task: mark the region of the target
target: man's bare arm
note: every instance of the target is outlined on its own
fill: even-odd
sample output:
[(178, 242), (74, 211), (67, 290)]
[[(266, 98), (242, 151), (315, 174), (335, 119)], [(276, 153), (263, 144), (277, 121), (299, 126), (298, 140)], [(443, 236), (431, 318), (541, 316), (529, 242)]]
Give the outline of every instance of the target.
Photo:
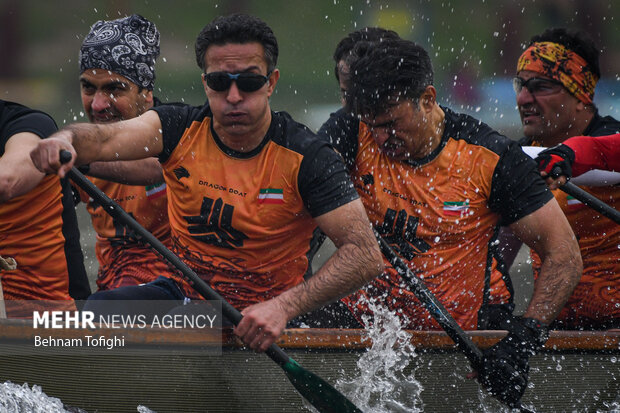
[(533, 295), (524, 316), (537, 319), (549, 325), (556, 318), (577, 285), (581, 276), (583, 268), (579, 247), (575, 236), (566, 218), (555, 199), (552, 199), (540, 209), (514, 223), (510, 226), (514, 233), (539, 255), (542, 261), (540, 274), (534, 285)]
[(321, 229), (334, 243), (338, 249), (314, 276), (271, 300), (248, 307), (243, 312), (244, 318), (235, 331), (250, 347), (258, 351), (264, 351), (278, 338), (288, 321), (297, 316), (334, 301), (359, 289), (383, 271), (383, 260), (361, 201), (357, 199), (315, 219)]
[(157, 158), (147, 158), (133, 161), (97, 162), (89, 164), (89, 169), (87, 175), (127, 185), (153, 185), (164, 181), (162, 169), (161, 165)]
[[(163, 144), (160, 117), (155, 111), (147, 111), (146, 113), (136, 118), (109, 124), (97, 124), (83, 123), (70, 125), (41, 142), (31, 153), (32, 160), (37, 168), (41, 171), (49, 173), (56, 173), (63, 178), (74, 164), (78, 165), (89, 164), (96, 161), (117, 161), (142, 159), (158, 155), (163, 149)], [(72, 155), (71, 161), (65, 164), (60, 163), (59, 154), (60, 150), (68, 150)]]
[(315, 219), (320, 228), (333, 242), (338, 249), (312, 278), (296, 287), (282, 294), (280, 298), (291, 309), (290, 318), (303, 314), (348, 295), (362, 287), (382, 272), (384, 267), (382, 256), (362, 204), (360, 200), (355, 200)]
[(37, 135), (29, 132), (22, 132), (12, 136), (5, 145), (5, 149), (4, 153), (0, 159), (0, 203), (4, 203), (14, 198), (25, 194), (37, 186), (43, 178), (44, 174), (36, 169), (30, 158), (30, 151), (34, 149), (41, 140)]

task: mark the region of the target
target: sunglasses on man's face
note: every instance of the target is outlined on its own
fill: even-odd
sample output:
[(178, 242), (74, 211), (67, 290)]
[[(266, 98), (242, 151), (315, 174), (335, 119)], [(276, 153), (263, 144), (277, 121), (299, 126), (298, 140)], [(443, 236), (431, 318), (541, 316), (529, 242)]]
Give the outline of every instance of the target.
[(271, 73), (266, 76), (254, 73), (240, 73), (234, 74), (222, 71), (218, 72), (205, 73), (204, 76), (207, 86), (215, 91), (220, 92), (226, 91), (230, 88), (233, 81), (235, 82), (239, 90), (246, 92), (253, 92), (258, 90), (263, 87), (264, 84), (268, 82), (268, 77)]
[(543, 96), (557, 93), (562, 90), (564, 86), (561, 82), (551, 79), (546, 79), (534, 77), (527, 80), (527, 81), (519, 77), (515, 77), (512, 82), (515, 93), (518, 94), (525, 88), (534, 96)]

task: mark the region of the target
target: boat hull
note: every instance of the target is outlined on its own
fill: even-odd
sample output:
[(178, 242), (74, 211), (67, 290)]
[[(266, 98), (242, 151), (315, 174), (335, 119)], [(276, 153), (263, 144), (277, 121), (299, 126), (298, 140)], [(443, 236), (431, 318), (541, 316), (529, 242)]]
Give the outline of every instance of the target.
[[(5, 323), (1, 334), (0, 379), (19, 384), (39, 385), (47, 395), (60, 398), (65, 404), (99, 412), (131, 412), (141, 404), (157, 412), (308, 412), (304, 402), (278, 366), (264, 355), (245, 350), (228, 331), (224, 331), (221, 355), (179, 350), (177, 346), (168, 353), (149, 351), (153, 341), (148, 332), (133, 332), (126, 335), (142, 347), (130, 352), (88, 351), (67, 348), (56, 351), (43, 351), (39, 354), (20, 354), (18, 349), (36, 333), (25, 323)], [(593, 333), (553, 332), (545, 351), (531, 359), (530, 387), (523, 398), (524, 403), (541, 412), (609, 410), (608, 405), (617, 399), (620, 379), (620, 332)], [(464, 356), (456, 350), (447, 336), (439, 332), (412, 332), (411, 341), (416, 347), (417, 356), (410, 360), (405, 375), (411, 372), (422, 386), (420, 406), (427, 412), (479, 411), (481, 406), (496, 412), (500, 407), (499, 403), (483, 393), (475, 381), (464, 378), (471, 369)], [(369, 383), (342, 383), (361, 377), (357, 362), (371, 345), (362, 330), (335, 330), (302, 329), (287, 331), (278, 344), (305, 368), (315, 373), (346, 393), (352, 387)], [(502, 337), (502, 332), (477, 332), (469, 334), (479, 347), (486, 348)], [(190, 343), (200, 341), (201, 332), (174, 335), (171, 341)]]

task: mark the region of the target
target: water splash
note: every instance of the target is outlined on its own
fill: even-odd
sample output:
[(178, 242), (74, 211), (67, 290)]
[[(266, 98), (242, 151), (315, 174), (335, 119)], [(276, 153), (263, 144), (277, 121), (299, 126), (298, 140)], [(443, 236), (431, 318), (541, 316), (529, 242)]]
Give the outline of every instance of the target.
[(65, 409), (61, 400), (57, 398), (47, 396), (42, 390), (41, 386), (33, 385), (31, 389), (26, 382), (21, 386), (8, 381), (0, 384), (0, 411), (8, 413), (20, 413), (24, 412), (39, 413), (64, 413), (69, 412)]
[[(60, 399), (46, 395), (38, 385), (33, 385), (31, 389), (27, 383), (20, 385), (8, 381), (0, 384), (0, 413), (7, 413), (87, 413), (83, 409), (64, 405)], [(137, 412), (142, 413), (154, 413), (156, 412), (143, 405), (137, 406)]]
[(608, 403), (603, 403), (605, 408), (608, 410), (601, 410), (597, 409), (596, 413), (620, 413), (620, 394), (618, 394), (615, 401)]
[(415, 360), (416, 356), (415, 349), (411, 343), (411, 335), (402, 329), (403, 320), (383, 306), (370, 302), (369, 307), (374, 314), (374, 319), (365, 316), (363, 320), (369, 338), (372, 342), (372, 347), (360, 357), (357, 363), (357, 376), (337, 381), (336, 387), (365, 412), (372, 413), (423, 412), (423, 404), (420, 396), (423, 388), (414, 375), (416, 369)]

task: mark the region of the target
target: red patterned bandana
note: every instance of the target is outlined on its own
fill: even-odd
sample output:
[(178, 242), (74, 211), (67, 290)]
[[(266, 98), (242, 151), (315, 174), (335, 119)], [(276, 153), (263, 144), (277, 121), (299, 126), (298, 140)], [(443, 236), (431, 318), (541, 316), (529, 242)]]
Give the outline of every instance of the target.
[(585, 104), (592, 104), (594, 95), (594, 91), (598, 78), (591, 70), (587, 63), (581, 56), (559, 44), (551, 42), (537, 42), (524, 51), (518, 61), (517, 72), (524, 70), (536, 72), (558, 81), (560, 81), (569, 92)]

